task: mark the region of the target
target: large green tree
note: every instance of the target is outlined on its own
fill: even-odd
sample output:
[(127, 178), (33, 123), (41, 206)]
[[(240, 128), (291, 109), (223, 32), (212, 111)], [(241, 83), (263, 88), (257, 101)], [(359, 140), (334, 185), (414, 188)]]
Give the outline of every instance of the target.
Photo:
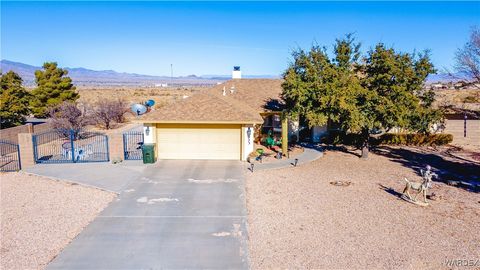
[(20, 76), (12, 71), (6, 73), (1, 75), (0, 82), (0, 117), (1, 121), (0, 124), (1, 128), (6, 128), (21, 125), (25, 122), (25, 116), (30, 113), (29, 106), (29, 92), (24, 89), (22, 85), (22, 80)]
[(35, 73), (37, 88), (32, 91), (33, 98), (31, 104), (32, 113), (37, 117), (46, 117), (48, 114), (48, 110), (60, 104), (65, 101), (76, 101), (79, 97), (74, 86), (73, 86), (71, 78), (67, 77), (68, 71), (57, 67), (57, 63), (53, 62), (48, 62), (43, 64), (43, 70), (37, 70)]
[(360, 135), (362, 146), (362, 157), (367, 157), (369, 147), (368, 143), (372, 132), (389, 130), (394, 127), (398, 127), (420, 132), (428, 132), (432, 123), (438, 120), (441, 115), (430, 107), (434, 97), (432, 92), (423, 90), (423, 84), (427, 76), (435, 71), (427, 53), (419, 54), (400, 53), (379, 43), (363, 57), (360, 56), (360, 44), (356, 43), (352, 35), (348, 35), (344, 38), (336, 40), (333, 52), (333, 59), (329, 58), (326, 50), (314, 45), (308, 53), (300, 49), (293, 53), (293, 61), (284, 74), (283, 93), (283, 98), (289, 113), (296, 116), (300, 115), (306, 118), (310, 126), (329, 124), (339, 128), (345, 132), (356, 133)]
[(436, 73), (428, 53), (414, 54), (396, 52), (393, 48), (389, 48), (382, 44), (378, 44), (374, 49), (370, 50), (364, 60), (361, 72), (362, 85), (365, 89), (366, 96), (359, 96), (361, 102), (358, 105), (366, 121), (360, 122), (352, 131), (360, 132), (364, 143), (361, 155), (365, 157), (368, 153), (368, 143), (371, 130), (389, 130), (395, 127), (402, 128), (416, 132), (429, 133), (432, 124), (439, 120), (440, 114), (435, 110), (431, 108), (434, 98), (434, 93), (430, 90), (424, 90), (424, 82), (429, 74)]
[(294, 51), (292, 55), (294, 60), (284, 74), (283, 92), (282, 96), (286, 104), (286, 108), (289, 114), (296, 117), (298, 116), (305, 117), (310, 126), (319, 125), (341, 123), (345, 123), (345, 117), (352, 113), (349, 117), (354, 117), (356, 109), (355, 104), (355, 99), (362, 88), (356, 74), (358, 68), (359, 48), (359, 44), (355, 43), (352, 35), (347, 35), (345, 39), (337, 40), (334, 50), (335, 52), (335, 59), (330, 59), (325, 48), (315, 45), (307, 52), (301, 49)]

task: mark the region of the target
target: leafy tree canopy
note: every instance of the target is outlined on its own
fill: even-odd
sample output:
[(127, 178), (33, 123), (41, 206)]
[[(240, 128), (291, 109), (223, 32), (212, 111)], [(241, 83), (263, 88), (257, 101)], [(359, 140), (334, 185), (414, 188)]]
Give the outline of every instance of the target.
[(293, 61), (284, 73), (283, 96), (289, 114), (295, 116), (304, 116), (311, 126), (328, 124), (339, 128), (345, 132), (362, 134), (364, 155), (368, 153), (368, 142), (371, 132), (377, 130), (386, 130), (397, 127), (425, 133), (429, 132), (431, 125), (442, 116), (439, 112), (431, 108), (435, 93), (423, 89), (423, 84), (427, 76), (435, 71), (427, 52), (417, 54), (401, 53), (380, 43), (362, 57), (360, 51), (360, 46), (350, 33), (344, 38), (336, 40), (333, 52), (333, 58), (330, 59), (326, 49), (315, 45), (308, 52), (301, 49), (296, 50), (292, 53)]
[(57, 67), (57, 63), (53, 62), (48, 62), (43, 65), (43, 70), (37, 70), (35, 73), (37, 88), (32, 91), (33, 98), (31, 104), (32, 111), (36, 117), (44, 117), (48, 115), (48, 109), (56, 106), (65, 101), (75, 101), (80, 97), (76, 92), (72, 82), (71, 78), (67, 77), (68, 71)]
[(0, 110), (1, 128), (6, 128), (21, 125), (25, 122), (25, 116), (29, 114), (30, 112), (28, 104), (30, 96), (28, 92), (23, 88), (22, 84), (22, 80), (20, 76), (12, 71), (10, 71), (5, 74), (2, 74), (0, 80)]
[(293, 52), (294, 61), (287, 70), (284, 75), (283, 92), (283, 98), (286, 104), (287, 109), (291, 115), (298, 116), (304, 116), (311, 125), (323, 125), (330, 121), (338, 123), (343, 122), (346, 112), (355, 112), (353, 99), (361, 89), (358, 79), (355, 76), (355, 67), (354, 63), (357, 59), (358, 47), (351, 39), (338, 42), (335, 48), (338, 53), (335, 59), (329, 59), (326, 49), (316, 45), (307, 52), (301, 49)]

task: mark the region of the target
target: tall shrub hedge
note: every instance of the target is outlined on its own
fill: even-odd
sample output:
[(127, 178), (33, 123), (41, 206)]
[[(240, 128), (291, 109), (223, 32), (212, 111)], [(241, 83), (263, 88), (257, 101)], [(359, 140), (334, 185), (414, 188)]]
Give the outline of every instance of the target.
[[(436, 146), (450, 144), (453, 140), (453, 135), (449, 134), (434, 134), (406, 133), (387, 133), (377, 138), (371, 138), (370, 145), (403, 145), (426, 146)], [(335, 145), (337, 144), (352, 145), (359, 146), (362, 141), (360, 135), (352, 133), (345, 133), (337, 131), (330, 131), (329, 135), (323, 139), (323, 143)]]
[(388, 133), (383, 135), (377, 140), (376, 144), (397, 145), (405, 145), (426, 146), (436, 146), (450, 144), (453, 140), (453, 135), (449, 134), (416, 134)]

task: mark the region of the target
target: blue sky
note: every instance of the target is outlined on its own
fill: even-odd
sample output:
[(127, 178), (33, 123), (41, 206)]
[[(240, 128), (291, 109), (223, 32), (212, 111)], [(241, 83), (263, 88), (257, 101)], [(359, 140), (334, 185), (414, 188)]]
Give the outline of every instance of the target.
[(170, 75), (170, 63), (174, 68), (174, 75), (229, 74), (233, 65), (241, 65), (244, 74), (257, 75), (276, 75), (282, 73), (289, 61), (291, 49), (299, 46), (307, 49), (314, 41), (330, 48), (335, 39), (349, 32), (355, 32), (365, 51), (379, 41), (406, 52), (430, 49), (434, 63), (438, 69), (452, 66), (455, 50), (467, 40), (470, 26), (480, 25), (480, 2), (296, 2), (74, 2), (29, 2), (1, 1), (1, 58), (39, 66), (45, 61), (56, 61), (63, 67), (82, 67), (99, 70), (108, 69), (124, 72), (158, 75)]

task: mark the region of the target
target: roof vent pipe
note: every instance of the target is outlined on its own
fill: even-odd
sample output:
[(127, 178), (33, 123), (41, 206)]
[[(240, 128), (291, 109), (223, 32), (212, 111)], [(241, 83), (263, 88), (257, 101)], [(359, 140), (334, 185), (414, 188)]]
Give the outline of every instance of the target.
[(224, 85), (223, 90), (223, 96), (226, 96), (226, 89)]

